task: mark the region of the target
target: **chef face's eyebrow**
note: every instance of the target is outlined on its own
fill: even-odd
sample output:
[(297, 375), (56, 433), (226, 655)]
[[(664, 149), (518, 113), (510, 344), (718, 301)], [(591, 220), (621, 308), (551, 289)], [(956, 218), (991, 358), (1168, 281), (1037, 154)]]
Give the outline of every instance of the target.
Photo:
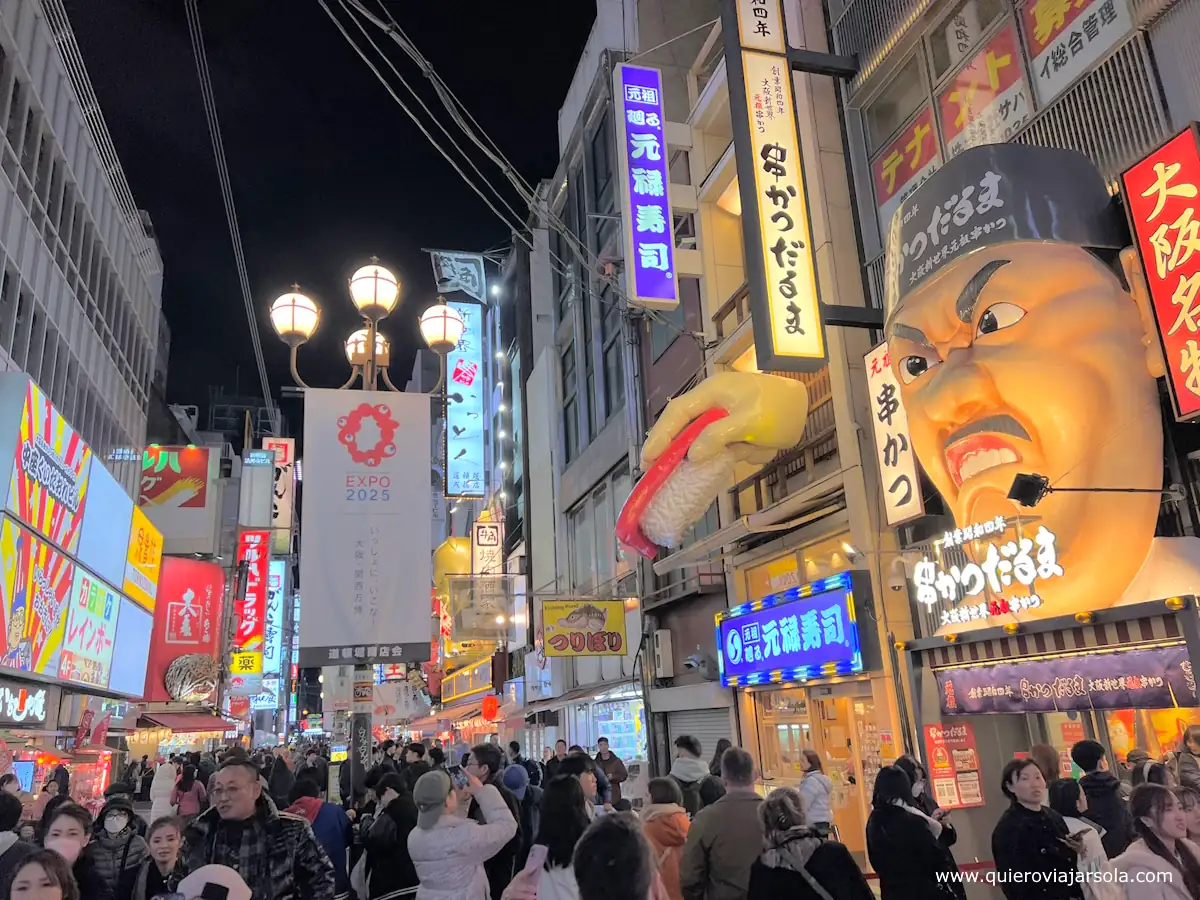
[(891, 337), (903, 339), (924, 347), (932, 347), (932, 343), (928, 339), (923, 332), (914, 327), (900, 323), (898, 323), (892, 326), (891, 333)]
[(974, 321), (976, 304), (982, 291), (992, 276), (1001, 268), (1012, 261), (1005, 259), (996, 259), (987, 263), (967, 282), (956, 301), (956, 314), (961, 322), (969, 324)]

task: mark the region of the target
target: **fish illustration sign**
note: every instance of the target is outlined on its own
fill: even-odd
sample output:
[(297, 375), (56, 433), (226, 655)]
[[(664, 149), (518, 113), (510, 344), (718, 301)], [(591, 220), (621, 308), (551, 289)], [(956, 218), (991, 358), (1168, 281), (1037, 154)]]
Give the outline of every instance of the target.
[(630, 654), (626, 634), (624, 601), (599, 601), (590, 600), (544, 601), (542, 613), (544, 625), (544, 644), (546, 657), (575, 657), (624, 656)]

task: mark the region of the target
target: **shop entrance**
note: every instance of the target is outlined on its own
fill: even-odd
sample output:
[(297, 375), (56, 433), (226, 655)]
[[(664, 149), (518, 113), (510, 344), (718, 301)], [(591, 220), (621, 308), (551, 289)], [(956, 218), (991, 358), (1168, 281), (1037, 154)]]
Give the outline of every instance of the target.
[(764, 794), (777, 787), (798, 787), (803, 776), (801, 764), (804, 750), (815, 750), (822, 762), (823, 770), (833, 783), (831, 802), (833, 822), (842, 843), (846, 845), (861, 867), (866, 867), (865, 825), (878, 764), (878, 746), (871, 736), (876, 734), (875, 704), (867, 681), (833, 686), (777, 688), (743, 693), (744, 713), (753, 717), (761, 771), (760, 792)]

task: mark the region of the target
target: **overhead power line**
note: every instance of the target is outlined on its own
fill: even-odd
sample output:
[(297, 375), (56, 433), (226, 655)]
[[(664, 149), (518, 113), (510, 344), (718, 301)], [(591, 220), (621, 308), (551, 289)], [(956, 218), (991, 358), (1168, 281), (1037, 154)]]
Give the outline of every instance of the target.
[(274, 429), (278, 433), (281, 429), (281, 421), (271, 391), (264, 358), (256, 313), (252, 296), (225, 154), (218, 115), (213, 94), (196, 0), (186, 0), (185, 4), (191, 41), (204, 104), (233, 251), (234, 258), (244, 303), (265, 406)]

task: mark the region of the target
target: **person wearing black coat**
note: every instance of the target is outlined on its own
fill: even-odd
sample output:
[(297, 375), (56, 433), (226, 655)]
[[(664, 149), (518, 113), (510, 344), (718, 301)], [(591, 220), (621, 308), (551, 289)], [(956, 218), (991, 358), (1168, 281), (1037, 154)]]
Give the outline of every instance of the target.
[(370, 900), (398, 891), (415, 887), (420, 883), (408, 850), (408, 836), (417, 823), (418, 811), (412, 797), (400, 776), (390, 773), (382, 777), (375, 788), (380, 797), (380, 810), (363, 839), (367, 857), (366, 874)]
[(926, 814), (913, 805), (912, 783), (903, 769), (895, 765), (882, 768), (876, 777), (871, 811), (866, 828), (867, 855), (879, 878), (882, 900), (965, 900), (965, 889), (958, 879), (958, 868), (948, 847), (946, 827), (938, 818)]
[[(1082, 887), (1075, 881), (1079, 847), (1070, 836), (1062, 815), (1042, 805), (1046, 794), (1045, 781), (1036, 763), (1030, 757), (1009, 761), (1002, 773), (1001, 789), (1011, 802), (993, 831), (991, 841), (996, 870), (1003, 880), (999, 883), (1006, 900), (1083, 900)], [(1009, 873), (1024, 873), (1020, 880), (1003, 877)], [(1028, 873), (1042, 873), (1038, 880), (1033, 880)]]
[(844, 900), (874, 900), (874, 895), (848, 849), (838, 842), (826, 840), (806, 824), (800, 794), (792, 788), (780, 788), (772, 791), (757, 809), (763, 824), (764, 851), (751, 867), (747, 900), (823, 900), (814, 883), (829, 896)]
[(1108, 858), (1113, 859), (1125, 851), (1133, 840), (1133, 824), (1127, 803), (1122, 794), (1122, 782), (1109, 771), (1104, 746), (1093, 740), (1084, 740), (1076, 743), (1071, 750), (1072, 761), (1085, 773), (1079, 780), (1079, 784), (1087, 798), (1087, 818), (1102, 828), (1101, 840)]

